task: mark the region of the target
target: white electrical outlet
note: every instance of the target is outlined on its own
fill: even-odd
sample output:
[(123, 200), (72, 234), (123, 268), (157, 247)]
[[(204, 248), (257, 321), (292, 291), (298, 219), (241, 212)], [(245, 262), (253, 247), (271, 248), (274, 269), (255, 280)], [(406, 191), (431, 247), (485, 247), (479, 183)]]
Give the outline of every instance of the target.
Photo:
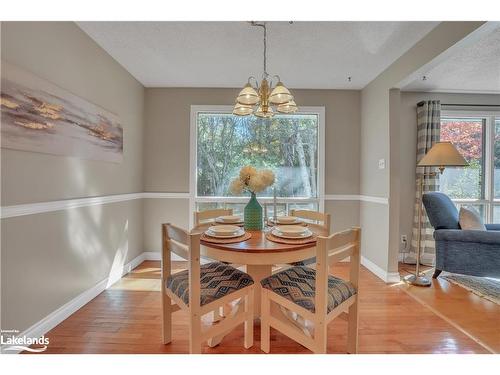
[(378, 162), (378, 168), (382, 170), (385, 169), (385, 159), (379, 159)]
[(402, 236), (401, 234), (401, 242), (403, 245), (403, 250), (406, 250), (408, 247), (408, 240), (407, 235), (403, 234)]

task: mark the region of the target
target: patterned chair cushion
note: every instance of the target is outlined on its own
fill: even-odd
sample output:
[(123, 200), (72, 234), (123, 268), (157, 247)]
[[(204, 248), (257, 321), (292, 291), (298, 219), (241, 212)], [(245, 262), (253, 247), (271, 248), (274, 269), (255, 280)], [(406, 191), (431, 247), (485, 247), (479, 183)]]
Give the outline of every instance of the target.
[(316, 258), (314, 257), (312, 258), (306, 259), (301, 261), (290, 263), (290, 265), (295, 266), (306, 266), (312, 264), (314, 264), (316, 262)]
[[(200, 305), (204, 305), (212, 302), (233, 292), (253, 284), (254, 282), (251, 276), (229, 265), (218, 262), (214, 262), (201, 265), (200, 270), (201, 289), (200, 290)], [(170, 289), (173, 293), (183, 300), (188, 306), (189, 302), (189, 279), (188, 270), (186, 270), (169, 276), (166, 281), (166, 288)]]
[[(262, 287), (268, 289), (298, 305), (314, 313), (315, 311), (315, 290), (316, 270), (307, 267), (297, 266), (279, 272), (271, 276), (261, 280)], [(327, 311), (329, 312), (346, 300), (357, 293), (354, 287), (351, 283), (330, 275), (328, 277), (328, 296)]]

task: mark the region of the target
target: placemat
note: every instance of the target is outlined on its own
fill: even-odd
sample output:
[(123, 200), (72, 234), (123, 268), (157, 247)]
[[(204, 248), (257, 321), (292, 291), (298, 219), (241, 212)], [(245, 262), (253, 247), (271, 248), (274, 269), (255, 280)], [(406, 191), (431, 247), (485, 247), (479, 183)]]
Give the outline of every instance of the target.
[(241, 236), (232, 238), (219, 238), (211, 237), (202, 232), (202, 234), (200, 238), (201, 241), (220, 244), (228, 244), (242, 242), (247, 240), (251, 238), (252, 237), (251, 233), (247, 232), (245, 232), (245, 234)]
[(297, 239), (287, 239), (275, 236), (270, 232), (269, 231), (266, 235), (266, 239), (267, 239), (273, 242), (284, 244), (298, 245), (301, 244), (316, 243), (317, 239), (317, 235), (313, 233), (312, 237)]

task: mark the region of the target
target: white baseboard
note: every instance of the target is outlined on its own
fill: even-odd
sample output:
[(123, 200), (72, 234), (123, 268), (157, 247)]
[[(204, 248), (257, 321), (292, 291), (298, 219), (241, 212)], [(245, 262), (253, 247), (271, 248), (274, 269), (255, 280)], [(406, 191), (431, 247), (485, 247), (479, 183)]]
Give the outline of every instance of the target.
[(364, 256), (361, 256), (361, 264), (371, 272), (384, 281), (384, 282), (389, 283), (396, 283), (400, 282), (401, 278), (400, 277), (399, 272), (387, 272)]
[[(161, 260), (161, 252), (146, 251), (148, 252), (143, 252), (144, 258), (144, 260), (153, 260), (157, 261)], [(179, 257), (175, 254), (172, 254), (172, 260), (178, 260), (174, 258), (177, 257)], [(181, 259), (180, 256), (179, 259)]]
[[(143, 253), (144, 257), (144, 260), (148, 260), (159, 261), (161, 260), (161, 252), (157, 251), (148, 251)], [(171, 260), (174, 261), (184, 261), (186, 260), (176, 254), (171, 253)]]
[[(66, 319), (112, 285), (119, 280), (111, 280), (108, 276), (106, 278), (68, 302), (39, 321), (17, 336), (24, 336), (32, 338), (38, 338), (42, 336)], [(160, 258), (159, 253), (153, 252), (143, 252), (140, 255), (133, 259), (123, 267), (122, 276), (134, 269), (145, 260), (159, 260)], [(2, 345), (1, 353), (9, 353), (16, 354), (16, 351), (6, 351), (2, 350), (8, 345)]]
[[(400, 263), (401, 262), (408, 264), (416, 264), (416, 255), (413, 253), (407, 252), (409, 253), (401, 253), (400, 251), (398, 259)], [(435, 256), (434, 254), (424, 253), (421, 257), (421, 264), (427, 265), (433, 267), (434, 267), (435, 263)]]

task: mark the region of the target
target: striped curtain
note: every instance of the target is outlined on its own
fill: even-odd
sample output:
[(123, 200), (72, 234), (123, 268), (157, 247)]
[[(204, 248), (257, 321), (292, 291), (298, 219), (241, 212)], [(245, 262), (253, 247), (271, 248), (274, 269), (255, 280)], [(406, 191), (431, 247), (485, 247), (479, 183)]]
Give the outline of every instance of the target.
[[(439, 141), (440, 135), (440, 120), (441, 104), (437, 99), (432, 101), (424, 101), (417, 104), (417, 150), (416, 161), (419, 162), (435, 143)], [(421, 257), (420, 261), (425, 264), (433, 265), (435, 260), (435, 243), (433, 237), (433, 229), (424, 210), (422, 217), (421, 248)], [(433, 172), (433, 168), (427, 167), (416, 167), (416, 193), (414, 207), (414, 212), (411, 249), (412, 254), (411, 258), (415, 261), (416, 257), (418, 222), (418, 205), (421, 201), (419, 194), (419, 183), (423, 173)], [(439, 190), (439, 176), (424, 176), (423, 192), (434, 191)]]

